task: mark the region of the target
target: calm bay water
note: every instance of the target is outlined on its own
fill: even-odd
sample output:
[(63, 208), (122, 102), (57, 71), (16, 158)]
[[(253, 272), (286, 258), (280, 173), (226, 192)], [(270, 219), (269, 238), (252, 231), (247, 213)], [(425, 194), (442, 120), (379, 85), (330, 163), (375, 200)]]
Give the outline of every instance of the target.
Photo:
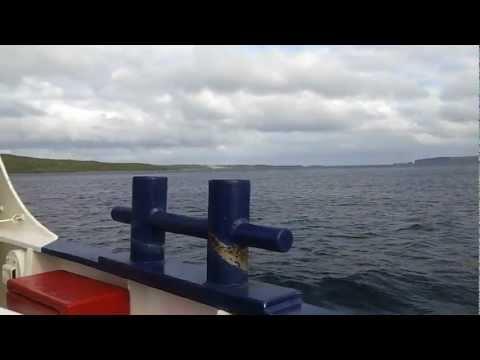
[[(251, 248), (251, 278), (302, 290), (306, 302), (351, 313), (385, 314), (478, 314), (478, 205), (478, 166), (459, 166), (376, 168), (282, 169), (242, 171), (162, 172), (154, 175), (169, 176), (168, 211), (203, 217), (207, 214), (208, 180), (216, 178), (248, 179), (252, 182), (251, 221), (261, 224), (288, 227), (294, 232), (294, 247), (285, 255)], [(74, 174), (20, 174), (12, 176), (15, 187), (34, 215), (62, 238), (96, 247), (111, 247), (113, 251), (129, 251), (129, 227), (110, 220), (110, 208), (119, 205), (130, 206), (131, 184), (132, 173), (78, 173)], [(167, 233), (166, 257), (175, 257), (191, 263), (205, 263), (206, 241)]]

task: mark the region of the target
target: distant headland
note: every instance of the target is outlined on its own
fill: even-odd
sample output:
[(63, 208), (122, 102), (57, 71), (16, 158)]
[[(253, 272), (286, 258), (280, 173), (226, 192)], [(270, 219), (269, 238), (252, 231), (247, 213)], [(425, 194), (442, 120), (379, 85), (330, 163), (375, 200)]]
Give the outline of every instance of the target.
[(465, 156), (461, 157), (439, 157), (423, 159), (415, 160), (414, 165), (417, 166), (439, 165), (464, 164), (478, 164), (478, 156)]
[(308, 166), (296, 165), (287, 165), (283, 166), (269, 165), (202, 165), (190, 164), (168, 165), (157, 165), (141, 163), (111, 163), (92, 161), (53, 159), (38, 158), (8, 154), (0, 154), (7, 169), (10, 173), (38, 173), (61, 172), (88, 172), (111, 171), (137, 172), (156, 171), (181, 171), (204, 170), (219, 171), (223, 170), (274, 169), (313, 168), (347, 168), (370, 167), (398, 167), (448, 165), (453, 165), (478, 164), (478, 156), (449, 157), (440, 157), (421, 159), (416, 160), (412, 162), (381, 165), (342, 165), (334, 166), (312, 165)]

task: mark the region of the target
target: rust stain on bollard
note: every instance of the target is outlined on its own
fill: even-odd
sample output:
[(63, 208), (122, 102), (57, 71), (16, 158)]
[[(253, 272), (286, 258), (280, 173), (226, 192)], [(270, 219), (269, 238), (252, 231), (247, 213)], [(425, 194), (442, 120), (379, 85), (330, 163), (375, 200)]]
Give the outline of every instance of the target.
[(208, 240), (212, 248), (224, 261), (233, 266), (239, 267), (241, 270), (246, 271), (248, 270), (248, 247), (233, 246), (229, 246), (224, 244), (217, 239), (214, 235), (209, 233)]

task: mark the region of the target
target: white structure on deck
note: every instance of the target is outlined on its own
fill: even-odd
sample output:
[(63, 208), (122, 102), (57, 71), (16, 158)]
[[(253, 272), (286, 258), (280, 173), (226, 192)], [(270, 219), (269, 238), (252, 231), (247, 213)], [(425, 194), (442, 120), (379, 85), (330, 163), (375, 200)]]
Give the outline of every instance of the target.
[(10, 180), (2, 160), (0, 156), (0, 240), (9, 244), (33, 249), (39, 251), (41, 247), (57, 239), (57, 236), (46, 228), (33, 217), (23, 203), (16, 192)]

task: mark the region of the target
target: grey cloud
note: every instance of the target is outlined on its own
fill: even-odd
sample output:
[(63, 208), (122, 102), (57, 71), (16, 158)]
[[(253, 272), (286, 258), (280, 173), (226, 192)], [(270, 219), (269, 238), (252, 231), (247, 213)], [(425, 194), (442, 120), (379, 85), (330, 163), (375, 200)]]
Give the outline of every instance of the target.
[[(261, 55), (248, 53), (236, 48), (223, 48), (201, 47), (194, 50), (190, 62), (181, 61), (176, 65), (160, 66), (154, 63), (144, 67), (136, 66), (125, 69), (124, 75), (117, 79), (118, 84), (126, 92), (132, 91), (146, 95), (167, 89), (173, 91), (193, 93), (206, 89), (221, 93), (231, 93), (243, 91), (255, 94), (292, 93), (309, 90), (324, 96), (333, 98), (358, 96), (369, 97), (421, 97), (427, 95), (427, 91), (413, 79), (397, 76), (398, 68), (386, 73), (354, 71), (339, 60), (337, 55), (312, 52), (310, 55), (313, 59), (304, 64), (300, 56), (290, 58), (286, 55), (272, 54)], [(108, 85), (99, 91), (108, 97), (113, 89)], [(350, 61), (355, 62), (354, 58)]]
[(479, 91), (478, 70), (477, 68), (477, 75), (472, 74), (472, 71), (468, 72), (464, 71), (456, 75), (447, 81), (441, 91), (441, 99), (445, 101), (456, 101), (464, 99), (469, 99), (478, 98)]
[(230, 52), (222, 53), (221, 49), (216, 49), (211, 53), (207, 50), (200, 50), (193, 67), (181, 68), (176, 71), (160, 75), (157, 82), (164, 81), (170, 86), (176, 89), (191, 92), (196, 92), (206, 88), (222, 93), (227, 93), (243, 91), (255, 94), (292, 93), (309, 90), (330, 98), (349, 97), (359, 96), (376, 98), (385, 96), (399, 98), (428, 96), (427, 91), (413, 79), (396, 76), (396, 72), (384, 74), (374, 74), (351, 71), (331, 55), (326, 56), (320, 55), (307, 65), (299, 65), (302, 59), (288, 59), (281, 56), (275, 56), (268, 58), (249, 56), (242, 53), (231, 54)]
[(0, 118), (19, 118), (31, 116), (41, 116), (45, 114), (45, 112), (28, 105), (17, 102), (12, 102), (10, 103), (6, 102), (2, 102), (0, 99)]
[(340, 105), (338, 109), (325, 106), (325, 100), (321, 104), (319, 98), (314, 97), (305, 101), (298, 101), (299, 95), (295, 94), (291, 96), (283, 96), (278, 99), (275, 97), (270, 97), (266, 99), (260, 99), (252, 102), (251, 106), (254, 107), (257, 111), (247, 115), (242, 119), (237, 120), (239, 124), (244, 123), (246, 127), (253, 128), (261, 131), (274, 132), (309, 131), (325, 132), (346, 130), (347, 129), (351, 130), (366, 119), (375, 117), (375, 114), (369, 114), (362, 109), (358, 109), (348, 108), (342, 109)]
[(470, 151), (478, 133), (478, 48), (469, 46), (437, 47), (398, 46), (242, 47), (83, 46), (0, 46), (0, 141), (2, 148), (44, 153), (82, 154), (110, 160), (160, 160), (166, 162), (258, 162), (254, 159), (272, 163), (285, 161), (310, 162), (347, 161), (349, 152), (352, 161), (364, 163), (437, 152), (445, 155)]
[(439, 112), (441, 116), (444, 120), (454, 122), (468, 123), (473, 124), (478, 117), (478, 111), (475, 111), (475, 108), (471, 106), (473, 104), (469, 103), (455, 102), (457, 103), (449, 103), (442, 105)]

